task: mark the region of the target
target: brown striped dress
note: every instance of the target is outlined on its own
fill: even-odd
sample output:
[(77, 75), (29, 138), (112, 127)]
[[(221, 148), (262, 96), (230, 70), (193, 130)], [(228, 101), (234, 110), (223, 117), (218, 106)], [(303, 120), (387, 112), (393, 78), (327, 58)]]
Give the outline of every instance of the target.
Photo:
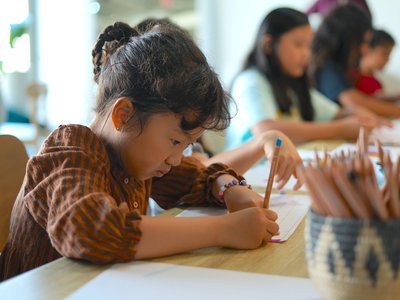
[(79, 125), (62, 125), (47, 138), (37, 156), (32, 157), (28, 163), (25, 178), (12, 212), (9, 237), (0, 257), (0, 281), (4, 280), (54, 260), (62, 256), (84, 260), (99, 264), (130, 261), (134, 259), (136, 246), (141, 236), (140, 223), (142, 214), (146, 213), (149, 197), (153, 198), (161, 207), (168, 208), (183, 204), (198, 205), (220, 204), (211, 194), (212, 181), (221, 174), (228, 173), (237, 176), (234, 172), (221, 164), (214, 164), (207, 168), (194, 158), (184, 157), (180, 166), (174, 168), (162, 178), (139, 181), (129, 176), (117, 165), (109, 148), (87, 127)]

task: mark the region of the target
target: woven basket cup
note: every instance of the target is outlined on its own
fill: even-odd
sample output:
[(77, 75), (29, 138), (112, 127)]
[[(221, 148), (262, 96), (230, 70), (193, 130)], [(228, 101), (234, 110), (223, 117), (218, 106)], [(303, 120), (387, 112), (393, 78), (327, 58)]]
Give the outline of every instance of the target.
[(310, 210), (306, 223), (305, 235), (307, 264), (310, 277), (317, 288), (326, 299), (360, 299), (364, 300), (373, 299), (400, 299), (400, 280), (399, 276), (400, 256), (400, 221), (396, 220), (382, 221), (374, 220), (347, 219), (321, 216)]

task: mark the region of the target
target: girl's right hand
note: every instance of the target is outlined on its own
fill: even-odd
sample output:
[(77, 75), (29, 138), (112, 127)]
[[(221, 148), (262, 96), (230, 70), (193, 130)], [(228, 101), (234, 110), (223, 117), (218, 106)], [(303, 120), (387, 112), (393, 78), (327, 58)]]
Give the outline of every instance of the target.
[(276, 140), (278, 137), (282, 139), (282, 144), (280, 152), (278, 165), (276, 174), (273, 180), (279, 184), (275, 187), (279, 190), (283, 188), (288, 181), (292, 174), (297, 180), (297, 182), (293, 188), (294, 190), (298, 190), (302, 186), (303, 182), (298, 177), (296, 171), (296, 167), (303, 163), (301, 158), (295, 146), (291, 140), (282, 132), (275, 130), (269, 130), (259, 136), (261, 139), (263, 144), (265, 155), (271, 162), (274, 152)]
[(374, 128), (383, 126), (392, 127), (392, 123), (389, 119), (382, 117), (379, 116), (365, 108), (359, 107), (354, 113), (354, 115), (357, 119), (360, 125), (361, 126), (369, 130), (371, 130)]
[(243, 249), (253, 249), (259, 247), (264, 242), (268, 242), (272, 237), (278, 233), (279, 229), (279, 225), (275, 222), (277, 218), (277, 214), (272, 210), (256, 207), (252, 207), (222, 216), (222, 222), (223, 222), (219, 245), (230, 248)]

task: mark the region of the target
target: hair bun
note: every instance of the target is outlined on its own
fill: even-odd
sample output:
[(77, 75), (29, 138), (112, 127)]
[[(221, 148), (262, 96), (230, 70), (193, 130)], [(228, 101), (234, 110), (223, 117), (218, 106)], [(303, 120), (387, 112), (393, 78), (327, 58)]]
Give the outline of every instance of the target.
[(107, 27), (105, 31), (104, 32), (105, 36), (104, 37), (106, 41), (115, 41), (119, 42), (120, 45), (126, 43), (130, 38), (134, 36), (138, 36), (138, 32), (133, 28), (127, 24), (122, 22), (115, 22), (114, 25)]
[(94, 74), (94, 78), (95, 82), (98, 82), (98, 78), (100, 74), (103, 63), (107, 60), (107, 56), (113, 53), (121, 46), (127, 43), (131, 38), (139, 35), (138, 31), (127, 24), (122, 22), (117, 22), (105, 28), (103, 32), (100, 34), (94, 47), (92, 51), (92, 57), (94, 68), (93, 70)]

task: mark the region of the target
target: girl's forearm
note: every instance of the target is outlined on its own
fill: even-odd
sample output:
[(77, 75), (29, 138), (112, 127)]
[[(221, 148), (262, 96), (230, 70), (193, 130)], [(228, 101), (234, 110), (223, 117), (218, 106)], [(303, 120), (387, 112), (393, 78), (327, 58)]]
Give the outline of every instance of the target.
[(378, 115), (386, 117), (400, 117), (400, 107), (395, 104), (396, 103), (385, 102), (377, 98), (366, 95), (361, 92), (354, 89), (350, 89), (343, 92), (339, 95), (339, 100), (343, 106), (347, 107), (350, 109), (356, 109), (358, 106), (363, 107)]
[(287, 135), (293, 142), (297, 144), (306, 142), (312, 140), (321, 139), (344, 138), (349, 138), (348, 134), (346, 131), (345, 120), (337, 120), (329, 122), (323, 123), (306, 122), (284, 121), (267, 120), (257, 124), (253, 129), (253, 134), (257, 135), (261, 134), (266, 131), (273, 129), (281, 131)]
[(188, 218), (184, 217), (180, 218), (165, 216), (152, 217), (143, 215), (141, 225), (142, 237), (137, 245), (135, 259), (142, 259), (158, 257), (176, 254), (201, 248), (217, 246), (221, 246), (220, 235), (223, 224), (223, 217), (198, 217)]

